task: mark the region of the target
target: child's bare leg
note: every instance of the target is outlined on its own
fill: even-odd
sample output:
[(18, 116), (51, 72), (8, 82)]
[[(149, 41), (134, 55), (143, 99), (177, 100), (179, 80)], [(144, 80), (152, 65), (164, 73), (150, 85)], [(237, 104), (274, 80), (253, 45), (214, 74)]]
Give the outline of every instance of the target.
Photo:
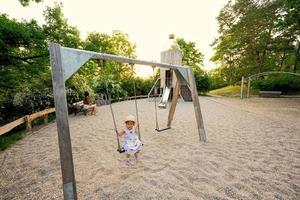
[(134, 154), (136, 161), (138, 160), (138, 153), (141, 151), (139, 150), (135, 153)]
[(126, 163), (127, 165), (131, 165), (131, 157), (130, 159), (131, 155), (130, 154), (126, 154)]
[(93, 110), (92, 111), (95, 116), (96, 114), (96, 105), (94, 103), (93, 108)]

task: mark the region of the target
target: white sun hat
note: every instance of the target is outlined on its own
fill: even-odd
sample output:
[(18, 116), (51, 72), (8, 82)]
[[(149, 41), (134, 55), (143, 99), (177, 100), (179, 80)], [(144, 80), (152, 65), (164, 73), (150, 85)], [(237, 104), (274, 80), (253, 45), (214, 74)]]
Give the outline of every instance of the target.
[(128, 115), (125, 120), (125, 123), (130, 121), (135, 123), (135, 117), (132, 115)]

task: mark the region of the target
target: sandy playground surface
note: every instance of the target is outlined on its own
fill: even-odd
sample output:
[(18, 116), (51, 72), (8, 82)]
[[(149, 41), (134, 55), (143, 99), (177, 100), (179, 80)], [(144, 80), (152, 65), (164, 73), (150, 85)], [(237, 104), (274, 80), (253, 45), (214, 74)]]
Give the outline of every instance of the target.
[[(207, 143), (200, 145), (198, 136), (192, 103), (179, 101), (175, 114), (172, 129), (158, 134), (154, 131), (155, 121), (153, 102), (149, 102), (145, 99), (138, 100), (142, 139), (145, 144), (138, 163), (129, 167), (124, 164), (125, 155), (116, 151), (116, 138), (110, 112), (108, 106), (98, 107), (98, 116), (87, 116), (82, 115), (69, 117), (73, 149), (78, 199), (233, 199), (253, 200), (258, 199), (300, 199), (300, 99), (267, 99), (253, 98), (241, 101), (237, 98), (200, 97), (200, 101), (207, 135)], [(52, 123), (28, 135), (28, 136), (0, 154), (0, 200), (9, 200), (16, 199), (20, 200), (29, 199), (37, 200), (44, 199), (63, 199), (62, 185), (56, 127), (56, 123)], [(116, 113), (117, 123), (121, 126), (126, 115), (135, 114), (133, 101), (112, 104)], [(159, 110), (160, 126), (166, 125), (168, 110)]]

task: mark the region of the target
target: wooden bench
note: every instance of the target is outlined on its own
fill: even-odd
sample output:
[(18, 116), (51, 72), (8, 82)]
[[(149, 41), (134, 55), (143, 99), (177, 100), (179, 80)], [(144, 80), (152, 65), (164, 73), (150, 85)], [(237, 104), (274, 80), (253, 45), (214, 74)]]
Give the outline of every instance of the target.
[(88, 110), (89, 109), (84, 108), (84, 106), (83, 101), (80, 101), (72, 104), (75, 116), (77, 115), (77, 113), (83, 112), (86, 117)]
[(259, 96), (262, 97), (278, 97), (276, 98), (281, 97), (279, 96), (283, 93), (280, 91), (259, 91)]

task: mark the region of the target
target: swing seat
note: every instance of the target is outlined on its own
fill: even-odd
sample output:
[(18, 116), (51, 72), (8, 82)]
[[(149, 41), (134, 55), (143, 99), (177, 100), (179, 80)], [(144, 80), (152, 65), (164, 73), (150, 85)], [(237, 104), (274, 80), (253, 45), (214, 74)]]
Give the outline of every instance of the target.
[(122, 148), (116, 150), (120, 153), (124, 153), (125, 151), (125, 150), (122, 146)]
[(158, 129), (159, 128), (154, 129), (158, 132), (161, 132), (172, 128), (170, 127), (166, 127), (168, 128)]

